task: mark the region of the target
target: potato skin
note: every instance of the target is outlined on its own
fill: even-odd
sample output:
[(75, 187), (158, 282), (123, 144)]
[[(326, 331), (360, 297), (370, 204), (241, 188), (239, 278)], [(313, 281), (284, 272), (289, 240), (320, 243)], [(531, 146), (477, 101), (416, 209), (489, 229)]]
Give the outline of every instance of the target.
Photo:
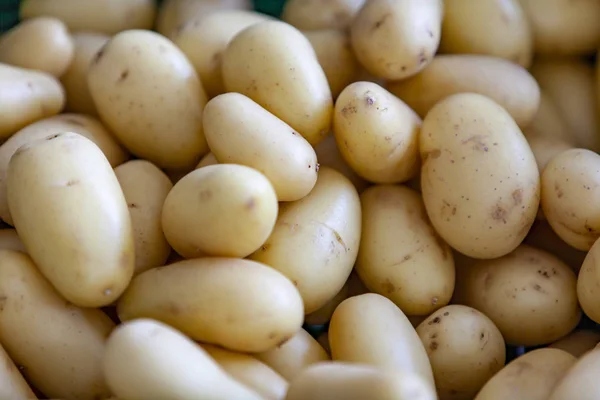
[(579, 358), (594, 348), (600, 341), (600, 333), (590, 330), (580, 329), (582, 330), (576, 330), (563, 338), (549, 345), (548, 347), (560, 349), (565, 351), (577, 358)]
[(370, 185), (350, 167), (344, 159), (337, 145), (334, 135), (330, 135), (317, 145), (314, 149), (320, 166), (325, 167), (329, 167), (338, 171), (348, 178), (355, 186), (359, 194)]
[(19, 371), (17, 367), (6, 352), (2, 346), (0, 346), (0, 398), (8, 400), (33, 399), (37, 398)]
[(301, 30), (310, 31), (329, 29), (334, 29), (340, 31), (346, 30), (351, 24), (356, 14), (364, 4), (366, 0), (287, 0), (282, 11), (281, 19)]
[(598, 304), (598, 288), (600, 284), (599, 274), (600, 272), (600, 240), (597, 240), (586, 255), (578, 275), (577, 282), (577, 295), (580, 305), (587, 316), (594, 321), (600, 321), (600, 307)]
[(0, 229), (0, 249), (19, 251), (23, 253), (27, 253), (27, 251), (19, 237), (15, 229)]
[(423, 162), (421, 173), (421, 189), (425, 206), (434, 228), (448, 244), (465, 255), (476, 258), (488, 259), (500, 257), (512, 251), (521, 243), (535, 219), (538, 209), (540, 193), (539, 174), (534, 156), (518, 126), (506, 111), (495, 102), (479, 94), (465, 93), (451, 96), (440, 102), (427, 114), (422, 126), (420, 136), (420, 151)]
[(597, 372), (600, 367), (600, 349), (596, 348), (579, 359), (575, 363), (567, 372), (555, 387), (548, 400), (569, 400), (575, 398), (585, 400), (592, 400), (596, 398), (597, 394), (600, 390), (600, 385), (596, 377)]

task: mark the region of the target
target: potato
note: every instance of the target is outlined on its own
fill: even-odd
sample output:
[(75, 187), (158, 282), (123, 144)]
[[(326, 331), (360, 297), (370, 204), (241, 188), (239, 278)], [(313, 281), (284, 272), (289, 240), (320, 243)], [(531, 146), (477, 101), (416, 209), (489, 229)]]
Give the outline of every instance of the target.
[(74, 52), (74, 44), (64, 23), (58, 19), (50, 17), (39, 17), (23, 21), (0, 36), (0, 62), (14, 65), (20, 67), (45, 72), (57, 77), (63, 75), (71, 63)]
[(215, 165), (219, 163), (218, 162), (216, 158), (212, 152), (211, 152), (207, 154), (206, 154), (200, 161), (196, 167), (196, 169), (211, 165)]
[(0, 398), (8, 400), (12, 400), (33, 399), (37, 398), (13, 362), (3, 348), (0, 345)]
[(576, 360), (573, 356), (559, 349), (543, 348), (531, 351), (519, 357), (511, 362), (487, 382), (474, 400), (546, 400), (556, 385)]
[[(348, 34), (337, 29), (326, 29), (322, 30), (303, 32), (310, 42), (316, 54), (318, 60), (325, 74), (334, 99), (338, 96), (346, 86), (353, 82), (360, 80), (363, 73), (362, 67), (358, 62), (352, 50)], [(323, 5), (326, 7), (333, 1), (327, 0)], [(321, 15), (322, 11), (316, 15)]]
[(598, 303), (598, 292), (600, 284), (600, 278), (598, 275), (600, 272), (600, 241), (597, 239), (587, 254), (579, 272), (577, 283), (577, 296), (582, 309), (589, 318), (595, 321), (600, 321), (600, 306)]
[(589, 250), (600, 235), (600, 189), (599, 185), (600, 157), (597, 153), (584, 149), (571, 149), (563, 152), (554, 157), (547, 165), (542, 176), (542, 193), (541, 204), (545, 217), (559, 237), (571, 246), (584, 251)]
[(153, 164), (144, 160), (132, 160), (115, 168), (114, 172), (119, 182), (129, 209), (134, 235), (135, 270), (134, 276), (151, 268), (164, 265), (171, 251), (170, 247), (163, 233), (161, 219), (164, 202), (173, 185), (167, 176)]
[(101, 369), (101, 358), (105, 349), (105, 339), (115, 325), (102, 311), (76, 307), (63, 299), (40, 273), (30, 258), (19, 252), (8, 250), (0, 250), (0, 340), (6, 351), (17, 366), (22, 366), (21, 370), (29, 382), (51, 399), (61, 398), (67, 400), (89, 400), (108, 397), (109, 392), (105, 384)]
[(353, 21), (350, 29), (352, 46), (358, 59), (368, 72), (378, 77), (388, 80), (396, 80), (405, 79), (416, 74), (428, 66), (437, 51), (440, 41), (444, 4), (442, 0), (419, 1), (405, 0), (394, 1), (384, 0), (368, 0), (360, 10)]
[(344, 30), (349, 28), (356, 14), (364, 4), (366, 0), (287, 0), (282, 11), (281, 19), (301, 30), (316, 30), (327, 29)]
[(243, 352), (259, 352), (266, 351), (288, 340), (301, 327), (304, 315), (301, 297), (291, 282), (281, 274), (273, 269), (253, 261), (229, 258), (203, 258), (178, 262), (165, 267), (151, 269), (135, 277), (117, 305), (119, 320), (126, 321), (137, 318), (151, 318), (167, 323), (196, 340)]
[(505, 344), (501, 333), (491, 320), (483, 314), (472, 308), (460, 305), (449, 305), (438, 310), (425, 319), (416, 329), (427, 352), (430, 360), (435, 380), (437, 391), (441, 399), (472, 399), (488, 380), (504, 367), (505, 361)]
[(73, 35), (74, 51), (73, 59), (70, 65), (66, 71), (61, 77), (61, 82), (67, 94), (66, 110), (73, 112), (77, 112), (96, 116), (97, 112), (95, 104), (91, 96), (88, 86), (87, 77), (88, 69), (93, 59), (103, 46), (109, 41), (110, 37), (104, 34), (81, 32)]
[(419, 170), (418, 139), (421, 121), (414, 111), (396, 97), (378, 85), (370, 82), (356, 82), (346, 87), (336, 101), (333, 123), (334, 133), (339, 150), (346, 161), (360, 176), (373, 183), (395, 183), (404, 182), (417, 175)]
[(65, 105), (65, 93), (59, 81), (51, 75), (41, 72), (29, 70), (0, 63), (0, 106), (1, 110), (10, 110), (9, 114), (4, 112), (0, 120), (0, 141), (5, 140), (17, 131), (38, 120), (60, 113)]
[(276, 371), (287, 380), (292, 380), (311, 365), (321, 362), (330, 360), (329, 356), (323, 348), (308, 332), (303, 329), (299, 329), (289, 340), (281, 345), (264, 352), (259, 353), (254, 355), (260, 360)]
[(176, 330), (157, 321), (146, 319), (139, 319), (134, 321), (126, 322), (116, 328), (107, 341), (103, 362), (103, 368), (107, 382), (111, 389), (119, 398), (137, 400), (176, 398), (181, 400), (202, 399), (238, 399), (259, 400), (263, 399), (260, 395), (236, 380), (228, 374), (198, 345)]
[(27, 253), (27, 251), (19, 237), (15, 229), (2, 229), (0, 232), (0, 249), (19, 251), (23, 253)]
[(479, 54), (502, 58), (512, 61), (526, 68), (531, 64), (533, 52), (533, 36), (527, 17), (518, 0), (445, 0), (444, 5), (444, 14), (440, 47), (440, 52), (455, 54)]
[(420, 151), (423, 162), (421, 174), (421, 189), (426, 210), (434, 228), (449, 245), (467, 256), (485, 259), (497, 258), (509, 253), (521, 243), (534, 221), (538, 209), (540, 193), (539, 174), (534, 156), (518, 126), (508, 113), (497, 103), (479, 94), (465, 93), (450, 96), (436, 105), (427, 115), (423, 122), (420, 135)]
[(179, 181), (167, 195), (162, 211), (162, 228), (167, 239), (175, 251), (187, 258), (196, 258), (202, 255), (243, 258), (251, 254), (265, 242), (274, 228), (278, 212), (278, 205), (276, 193), (268, 179), (259, 171), (245, 166), (232, 164), (217, 164), (194, 170)]
[(83, 2), (79, 0), (21, 0), (20, 5), (20, 19), (26, 19), (44, 16), (54, 17), (63, 21), (71, 32), (89, 31), (103, 33), (111, 35), (129, 29), (148, 29), (152, 27), (156, 10), (156, 6), (154, 0), (91, 0)]
[(387, 89), (404, 101), (423, 118), (435, 104), (453, 94), (468, 92), (481, 94), (495, 101), (507, 111), (521, 128), (526, 127), (534, 118), (538, 109), (540, 100), (540, 90), (538, 84), (528, 71), (518, 65), (499, 58), (477, 55), (440, 55), (435, 57), (429, 66), (419, 74), (409, 79), (389, 84)]
[(314, 148), (320, 166), (329, 167), (338, 171), (348, 178), (354, 185), (360, 194), (369, 184), (350, 167), (344, 159), (340, 152), (335, 139), (334, 135), (329, 135)]
[(458, 275), (454, 302), (476, 308), (490, 318), (502, 333), (507, 344), (516, 345), (535, 346), (550, 343), (564, 336), (573, 330), (580, 320), (581, 314), (577, 299), (575, 274), (568, 266), (551, 254), (522, 244), (513, 252), (503, 257), (492, 260), (482, 260), (469, 267)]
[(438, 398), (429, 384), (421, 377), (414, 373), (391, 371), (369, 365), (365, 365), (337, 362), (331, 363), (318, 363), (308, 368), (292, 381), (285, 400), (328, 400), (336, 398), (348, 400), (362, 400), (366, 399), (377, 400), (434, 400)]
[(554, 55), (570, 55), (589, 54), (596, 50), (600, 41), (600, 4), (597, 0), (577, 2), (566, 0), (520, 0), (521, 5), (529, 20), (535, 41), (534, 46), (536, 53)]
[(362, 280), (369, 289), (392, 300), (406, 315), (427, 315), (445, 305), (450, 301), (454, 287), (455, 274), (453, 257), (449, 246), (437, 235), (428, 219), (422, 200), (418, 193), (404, 186), (378, 185), (367, 189), (361, 196), (363, 223), (363, 229), (357, 262), (355, 268)]
[(128, 285), (134, 270), (134, 254), (133, 233), (126, 201), (117, 179), (109, 163), (98, 146), (88, 139), (75, 133), (62, 133), (21, 146), (11, 158), (8, 169), (7, 180), (8, 203), (14, 224), (20, 237), (32, 258), (42, 273), (67, 300), (80, 307), (98, 307), (110, 304), (119, 297)]
[(245, 165), (256, 169), (264, 174), (274, 187), (279, 201), (294, 201), (305, 197), (313, 188), (317, 179), (318, 166), (315, 151), (305, 139), (292, 128), (246, 96), (238, 93), (227, 93), (214, 98), (207, 104), (204, 114), (204, 131), (211, 150), (219, 163), (231, 163)]
[(394, 305), (390, 300), (378, 294), (368, 293), (347, 299), (340, 304), (332, 316), (329, 329), (329, 340), (333, 360), (368, 364), (420, 375), (425, 381), (433, 387), (434, 383), (432, 371), (427, 354), (415, 330), (401, 310)]
[(164, 37), (150, 31), (130, 30), (116, 35), (104, 46), (91, 63), (88, 75), (88, 83), (90, 92), (102, 119), (118, 138), (133, 154), (164, 168), (190, 168), (197, 164), (201, 156), (209, 151), (202, 129), (202, 112), (207, 99), (193, 66), (176, 46)]
[(592, 330), (574, 330), (572, 333), (557, 341), (547, 347), (560, 349), (565, 351), (577, 358), (579, 358), (595, 347), (600, 341), (600, 333)]
[(270, 399), (275, 400), (284, 398), (288, 388), (288, 382), (280, 375), (268, 366), (257, 359), (249, 355), (230, 351), (214, 346), (202, 344), (202, 347), (225, 371), (238, 381), (257, 392), (266, 399)]
[(528, 139), (532, 137), (542, 137), (546, 139), (559, 140), (577, 146), (578, 144), (577, 138), (571, 133), (570, 129), (562, 116), (555, 102), (543, 89), (540, 93), (540, 101), (538, 110), (533, 119), (523, 130), (523, 133)]
[(214, 97), (225, 92), (221, 69), (221, 59), (230, 41), (239, 33), (248, 27), (270, 19), (266, 15), (244, 10), (225, 10), (213, 12), (208, 16), (201, 14), (190, 20), (172, 33), (171, 38), (188, 58), (194, 67), (209, 97)]
[(595, 400), (600, 390), (600, 382), (598, 381), (596, 373), (600, 367), (600, 350), (596, 348), (579, 359), (566, 373), (554, 388), (548, 400), (570, 400), (575, 398), (583, 400)]
[(595, 151), (600, 151), (600, 132), (598, 126), (599, 118), (597, 114), (598, 106), (597, 94), (595, 88), (595, 70), (584, 61), (574, 58), (566, 58), (562, 59), (553, 59), (536, 61), (530, 71), (544, 92), (548, 94), (558, 110), (558, 116), (563, 119), (567, 126), (569, 134), (575, 145)]
[(559, 258), (568, 265), (575, 271), (579, 271), (587, 252), (580, 251), (570, 246), (561, 239), (551, 228), (547, 221), (536, 221), (532, 227), (524, 241), (524, 243), (548, 252)]
[(297, 131), (313, 145), (317, 144), (329, 134), (333, 109), (332, 94), (325, 74), (308, 39), (299, 31), (288, 24), (278, 21), (267, 21), (252, 26), (239, 33), (229, 44), (223, 55), (222, 66), (223, 80), (227, 91), (244, 94), (281, 119)]
[(97, 119), (86, 115), (76, 114), (60, 114), (55, 116), (40, 120), (25, 127), (12, 136), (0, 146), (0, 218), (9, 225), (13, 225), (12, 219), (7, 200), (6, 178), (10, 159), (20, 147), (57, 134), (67, 132), (77, 133), (93, 141), (102, 151), (113, 168), (128, 160), (129, 156), (112, 135)]

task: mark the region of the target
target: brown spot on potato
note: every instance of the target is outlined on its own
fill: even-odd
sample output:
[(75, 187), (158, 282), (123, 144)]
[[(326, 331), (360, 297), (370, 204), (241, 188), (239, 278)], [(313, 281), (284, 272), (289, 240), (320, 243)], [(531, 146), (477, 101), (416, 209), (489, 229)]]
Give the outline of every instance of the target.
[(404, 262), (408, 261), (412, 259), (412, 255), (408, 254), (409, 255), (405, 255), (402, 260), (402, 262)]
[(271, 244), (266, 243), (262, 245), (260, 249), (262, 250), (260, 251), (267, 251), (269, 249), (270, 245)]
[(496, 221), (502, 221), (505, 225), (507, 222), (508, 213), (507, 210), (502, 207), (498, 205), (497, 205), (492, 212), (492, 219)]
[(80, 183), (80, 181), (76, 179), (72, 179), (72, 180), (67, 181), (66, 186), (69, 187), (74, 186)]
[(139, 206), (135, 203), (129, 203), (128, 206), (128, 208), (133, 208), (131, 209), (139, 208)]
[(200, 192), (199, 197), (200, 201), (207, 201), (211, 199), (213, 195), (211, 191), (207, 189)]
[(449, 316), (449, 312), (444, 312), (443, 315), (445, 316)]
[(485, 337), (485, 333), (483, 332), (480, 333), (480, 338), (478, 339), (483, 340)]
[(557, 198), (561, 199), (564, 195), (564, 193), (557, 183), (555, 183), (554, 187), (556, 194)]
[(429, 344), (429, 348), (433, 351), (435, 351), (438, 347), (439, 346), (437, 342), (436, 341), (433, 341)]
[(532, 287), (534, 290), (543, 294), (547, 293), (542, 287), (542, 286), (536, 283), (537, 284), (533, 284)]
[(247, 200), (245, 206), (247, 210), (253, 210), (255, 208), (256, 204), (256, 202), (254, 198), (251, 198)]
[(0, 312), (3, 311), (4, 311), (5, 306), (8, 299), (9, 298), (5, 295), (1, 295), (0, 298)]
[(433, 32), (428, 28), (427, 27), (426, 31), (430, 38), (433, 38), (434, 36)]
[(423, 162), (425, 162), (431, 158), (432, 159), (436, 159), (440, 157), (441, 155), (441, 150), (439, 149), (435, 149), (427, 152), (424, 152), (422, 156), (423, 160)]
[(494, 279), (492, 274), (488, 272), (485, 277), (483, 283), (484, 289), (490, 289), (492, 285)]
[(439, 300), (438, 297), (433, 297), (431, 301), (432, 305), (436, 305), (437, 304)]
[(124, 69), (126, 70), (122, 71), (120, 75), (118, 81), (117, 79), (117, 83), (120, 83), (124, 81), (128, 78), (129, 74), (129, 70), (128, 69)]
[(107, 47), (108, 43), (107, 43), (101, 47), (94, 56), (91, 62), (91, 65), (97, 65), (100, 61), (104, 55)]
[(421, 65), (427, 62), (428, 60), (426, 53), (424, 49), (422, 49), (419, 54), (418, 57), (418, 61), (419, 65)]
[(375, 104), (375, 98), (371, 97), (373, 96), (367, 96), (365, 100), (368, 106), (373, 106), (371, 105)]
[(386, 279), (382, 284), (382, 289), (388, 294), (395, 292), (396, 288), (393, 284), (389, 279)]
[(434, 317), (428, 324), (429, 325), (435, 324), (439, 324), (441, 322), (441, 318), (438, 316)]
[(56, 134), (54, 135), (49, 136), (44, 140), (50, 141), (55, 139), (62, 135), (63, 134)]
[(472, 136), (460, 142), (463, 144), (472, 144), (472, 149), (476, 151), (484, 152), (488, 152), (489, 149), (487, 145), (484, 141), (484, 140), (487, 136), (479, 134)]
[(387, 13), (381, 18), (377, 21), (375, 23), (372, 28), (372, 31), (379, 29), (386, 21), (390, 16), (391, 18), (391, 13)]
[(586, 222), (584, 225), (585, 230), (590, 233), (595, 233), (596, 231), (595, 229)]
[(519, 189), (514, 190), (511, 195), (512, 198), (515, 205), (518, 205), (522, 203), (523, 199), (523, 189), (519, 188)]
[(356, 114), (358, 110), (357, 111), (357, 107), (352, 104), (349, 104), (342, 108), (341, 112), (344, 117), (348, 117), (349, 115)]

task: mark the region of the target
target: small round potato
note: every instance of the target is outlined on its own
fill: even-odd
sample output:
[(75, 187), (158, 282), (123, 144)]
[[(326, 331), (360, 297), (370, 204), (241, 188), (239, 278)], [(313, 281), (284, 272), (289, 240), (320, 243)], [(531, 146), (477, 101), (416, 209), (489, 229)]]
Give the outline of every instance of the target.
[(321, 142), (314, 148), (317, 156), (318, 161), (320, 166), (334, 169), (346, 176), (354, 185), (360, 194), (369, 184), (352, 169), (344, 159), (339, 150), (334, 135), (330, 135)]
[(127, 149), (137, 156), (152, 162), (162, 168), (192, 168), (209, 149), (202, 131), (202, 112), (207, 99), (194, 68), (183, 53), (169, 40), (154, 32), (139, 30), (129, 30), (116, 35), (97, 53), (89, 68), (88, 83), (90, 92), (102, 119)]
[(299, 31), (290, 25), (280, 21), (267, 21), (249, 27), (238, 34), (230, 43), (223, 56), (222, 67), (223, 78), (226, 90), (230, 92), (236, 92), (246, 95), (295, 129), (314, 146), (329, 134), (333, 109), (332, 95), (326, 76), (308, 39)]
[(600, 333), (596, 331), (582, 329), (574, 331), (570, 334), (548, 346), (548, 347), (560, 349), (565, 351), (577, 358), (579, 358), (589, 351), (595, 348), (600, 342)]
[(431, 364), (438, 394), (442, 400), (450, 399), (455, 400), (463, 399), (468, 400), (472, 399), (488, 380), (504, 367), (506, 353), (505, 342), (499, 330), (490, 319), (480, 312), (472, 308), (460, 305), (451, 305), (439, 309), (424, 320), (416, 329), (428, 354)]
[(57, 77), (63, 75), (71, 63), (74, 53), (74, 44), (64, 23), (58, 19), (50, 17), (39, 17), (24, 21), (0, 36), (0, 62), (14, 65), (20, 67), (45, 72)]
[(8, 400), (33, 399), (37, 398), (21, 374), (19, 370), (4, 349), (0, 345), (0, 398)]
[(419, 172), (418, 137), (422, 120), (409, 107), (396, 97), (375, 83), (367, 82), (356, 82), (345, 88), (336, 101), (333, 122), (334, 133), (339, 150), (346, 161), (358, 174), (370, 182), (379, 183), (398, 183), (407, 181)]
[(596, 241), (587, 254), (579, 272), (577, 283), (577, 294), (580, 305), (587, 316), (594, 321), (600, 321), (600, 305), (598, 302), (598, 296), (600, 292), (600, 239)]
[(366, 0), (287, 0), (282, 11), (281, 19), (301, 30), (311, 31), (311, 30), (334, 29), (340, 31), (346, 30), (351, 24), (356, 14), (364, 4)]
[(135, 277), (118, 303), (118, 314), (121, 322), (139, 318), (150, 318), (162, 321), (180, 330), (195, 340), (242, 352), (260, 352), (269, 350), (286, 341), (295, 334), (302, 325), (304, 313), (301, 296), (290, 280), (272, 268), (253, 261), (229, 258), (212, 258), (208, 257), (178, 262), (169, 266), (151, 269)]
[(19, 237), (15, 229), (2, 229), (0, 232), (0, 249), (19, 251), (23, 253), (28, 253), (23, 243)]
[(367, 71), (376, 76), (388, 80), (398, 80), (405, 79), (416, 74), (427, 66), (432, 60), (439, 46), (444, 5), (442, 0), (415, 1), (411, 0), (368, 0), (357, 14), (351, 26), (351, 40), (356, 56)]
[(600, 382), (597, 378), (597, 373), (600, 368), (600, 349), (596, 348), (579, 359), (563, 376), (558, 382), (547, 400), (570, 400), (574, 399), (589, 400), (595, 400), (600, 390)]
[(162, 226), (165, 235), (174, 250), (186, 258), (195, 258), (203, 255), (244, 258), (258, 249), (269, 237), (277, 220), (278, 204), (276, 193), (268, 179), (259, 171), (245, 166), (233, 164), (216, 164), (197, 169), (182, 178), (167, 195), (162, 211)]

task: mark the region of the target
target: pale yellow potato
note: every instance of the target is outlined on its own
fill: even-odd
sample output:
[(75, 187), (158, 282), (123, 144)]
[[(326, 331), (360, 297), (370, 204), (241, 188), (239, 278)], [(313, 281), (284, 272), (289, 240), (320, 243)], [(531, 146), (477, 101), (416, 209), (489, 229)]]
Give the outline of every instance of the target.
[(180, 262), (164, 267), (151, 269), (135, 277), (125, 293), (119, 300), (117, 308), (120, 321), (126, 321), (138, 318), (152, 318), (166, 323), (178, 329), (195, 340), (242, 352), (260, 352), (269, 350), (284, 342), (294, 335), (302, 325), (304, 313), (300, 295), (290, 280), (272, 268), (253, 261), (229, 258), (201, 258)]
[[(310, 42), (316, 54), (318, 60), (327, 78), (333, 97), (336, 98), (346, 86), (353, 82), (360, 80), (363, 71), (354, 54), (350, 43), (349, 36), (346, 32), (335, 29), (325, 29), (321, 30), (303, 32)], [(331, 2), (327, 0), (325, 6)]]
[(435, 380), (437, 391), (441, 400), (471, 400), (479, 391), (488, 380), (504, 367), (506, 354), (505, 343), (501, 333), (491, 320), (480, 312), (472, 308), (460, 305), (449, 305), (438, 310), (425, 319), (416, 329), (428, 354)]
[(110, 304), (118, 298), (128, 285), (133, 273), (135, 260), (132, 226), (125, 198), (111, 166), (98, 146), (85, 137), (75, 133), (62, 133), (32, 142), (19, 148), (10, 160), (7, 176), (8, 203), (14, 224), (20, 237), (32, 258), (42, 273), (67, 300), (80, 307), (98, 307)]
[(598, 302), (600, 283), (600, 241), (598, 239), (588, 252), (582, 265), (577, 280), (577, 294), (579, 302), (584, 312), (591, 319), (595, 321), (600, 321), (600, 305)]
[(423, 122), (420, 137), (420, 151), (423, 162), (421, 173), (421, 187), (425, 208), (435, 230), (453, 248), (470, 257), (488, 259), (499, 257), (509, 253), (521, 243), (534, 221), (538, 210), (540, 191), (540, 178), (534, 155), (516, 123), (502, 107), (487, 97), (472, 93), (464, 93), (450, 96), (436, 105), (427, 115)]
[(600, 39), (600, 4), (597, 0), (585, 1), (557, 0), (520, 0), (521, 5), (529, 20), (534, 38), (534, 48), (536, 53), (552, 55), (571, 55), (590, 54), (597, 50)]
[(114, 394), (120, 398), (132, 400), (167, 399), (189, 400), (206, 399), (232, 399), (263, 400), (262, 396), (236, 380), (221, 368), (215, 360), (197, 344), (173, 328), (158, 321), (147, 319), (139, 319), (134, 321), (125, 322), (115, 329), (108, 339), (103, 357), (103, 370), (108, 384)]
[(548, 347), (560, 349), (565, 351), (577, 358), (579, 358), (594, 348), (600, 341), (600, 335), (597, 331), (581, 329), (575, 331), (563, 338), (549, 345)]
[(440, 41), (444, 4), (443, 0), (416, 1), (412, 0), (368, 0), (356, 15), (350, 27), (351, 40), (356, 56), (366, 70), (377, 77), (383, 78), (387, 80), (396, 80), (405, 79), (416, 74), (427, 67), (431, 62), (438, 48)]
[(560, 153), (548, 163), (542, 175), (542, 188), (541, 205), (545, 216), (552, 228), (565, 242), (579, 250), (588, 251), (600, 236), (600, 174), (600, 155), (592, 151), (584, 149), (571, 149)]
[(575, 273), (560, 260), (551, 254), (526, 245), (521, 245), (513, 252), (503, 257), (492, 260), (480, 260), (469, 267), (465, 267), (457, 277), (454, 302), (475, 308), (491, 319), (501, 332), (507, 344), (514, 345), (536, 346), (553, 342), (571, 332), (578, 324), (581, 314), (577, 298), (577, 285)]
[(554, 255), (571, 267), (576, 273), (582, 265), (587, 253), (576, 249), (564, 242), (552, 229), (548, 222), (538, 220), (533, 225), (524, 241), (524, 244), (528, 244), (534, 247), (541, 249)]
[(575, 148), (571, 143), (565, 140), (552, 138), (550, 137), (539, 135), (530, 135), (525, 137), (535, 158), (538, 169), (541, 175), (550, 161), (559, 154), (567, 150)]
[(56, 77), (63, 75), (71, 63), (74, 53), (74, 44), (66, 26), (61, 20), (51, 17), (39, 17), (26, 20), (4, 33), (0, 37), (0, 62), (9, 64), (24, 68), (48, 73)]
[(192, 168), (209, 149), (202, 131), (202, 112), (207, 98), (195, 70), (184, 54), (169, 40), (152, 31), (130, 30), (115, 35), (97, 54), (90, 66), (88, 76), (88, 86), (100, 116), (124, 146), (137, 156), (152, 162), (162, 168)]
[(327, 362), (314, 365), (306, 369), (290, 383), (290, 387), (285, 400), (329, 400), (333, 399), (356, 400), (437, 400), (437, 396), (431, 386), (421, 377), (414, 373), (400, 372), (363, 364), (355, 364), (340, 362)]
[(0, 346), (0, 398), (7, 400), (12, 400), (35, 399), (37, 398), (19, 371), (19, 370), (1, 345)]
[(4, 348), (16, 365), (25, 367), (22, 371), (28, 381), (51, 399), (61, 398), (67, 400), (91, 400), (108, 397), (110, 393), (104, 381), (101, 368), (101, 359), (105, 350), (105, 340), (115, 325), (101, 310), (77, 307), (61, 298), (47, 280), (43, 277), (29, 257), (19, 252), (7, 250), (0, 250), (0, 297), (2, 301), (2, 311), (0, 315), (0, 340)]
[(19, 251), (23, 253), (28, 253), (23, 243), (19, 237), (15, 229), (0, 229), (0, 249), (9, 250)]
[(267, 21), (249, 27), (233, 38), (224, 52), (222, 62), (222, 71), (225, 88), (228, 92), (236, 92), (246, 95), (296, 130), (313, 145), (317, 144), (329, 134), (333, 110), (332, 94), (325, 74), (309, 41), (300, 31), (288, 24), (280, 21)]
[(533, 54), (533, 34), (527, 17), (518, 0), (445, 0), (444, 5), (444, 14), (440, 47), (440, 52), (454, 54), (479, 54), (502, 58), (516, 63), (526, 68), (530, 66)]
[[(558, 115), (566, 124), (571, 138), (577, 146), (600, 152), (600, 137), (597, 95), (595, 85), (596, 78), (594, 68), (585, 61), (577, 58), (557, 58), (555, 59), (542, 59), (535, 62), (530, 71), (539, 84), (541, 89), (546, 93), (556, 106), (558, 110)], [(600, 24), (600, 17), (597, 18)]]
[(308, 332), (303, 329), (299, 329), (288, 341), (265, 352), (258, 353), (254, 355), (264, 363), (268, 365), (286, 379), (290, 381), (311, 365), (330, 360), (328, 353), (323, 348)]
[(368, 293), (347, 299), (339, 305), (332, 316), (329, 328), (329, 341), (333, 360), (355, 363), (362, 363), (420, 375), (427, 383), (434, 387), (434, 380), (431, 366), (425, 349), (417, 333), (403, 312), (388, 299), (378, 294)]
[(318, 161), (320, 166), (333, 168), (348, 178), (355, 186), (358, 192), (361, 193), (365, 188), (369, 186), (369, 183), (359, 176), (346, 162), (340, 152), (335, 139), (334, 135), (329, 135), (314, 148), (317, 156)]
[(576, 136), (572, 134), (569, 127), (562, 116), (560, 111), (554, 100), (544, 90), (540, 90), (540, 98), (539, 107), (534, 117), (528, 125), (523, 129), (523, 133), (527, 138), (535, 136), (539, 136), (550, 139), (564, 141), (574, 145), (578, 145), (578, 140)]
[(65, 109), (71, 112), (77, 112), (96, 116), (97, 112), (96, 107), (89, 90), (87, 79), (88, 69), (93, 59), (110, 38), (110, 36), (100, 33), (83, 32), (72, 35), (74, 46), (74, 54), (72, 62), (66, 71), (61, 77), (61, 82), (65, 90), (67, 99)]
[(196, 258), (203, 255), (244, 258), (256, 251), (269, 237), (276, 223), (278, 212), (278, 203), (275, 191), (268, 179), (261, 173), (253, 168), (234, 164), (218, 164), (197, 169), (182, 178), (167, 195), (162, 210), (162, 227), (166, 239), (176, 252), (187, 258)]
[(355, 16), (365, 2), (365, 0), (286, 0), (281, 16), (281, 19), (299, 29), (308, 31), (326, 29), (345, 30), (350, 27)]
[(51, 75), (45, 73), (12, 66), (0, 63), (0, 100), (0, 110), (10, 110), (10, 112), (3, 112), (0, 118), (0, 140), (5, 140), (22, 128), (38, 120), (60, 113), (65, 106), (65, 92), (59, 81)]
[(298, 289), (303, 299), (305, 313), (311, 313), (323, 306), (339, 292), (348, 278), (356, 261), (361, 234), (361, 212), (359, 196), (351, 182), (340, 173), (332, 169), (324, 167), (320, 170), (317, 182), (313, 190), (303, 199), (282, 205), (273, 232), (259, 249), (251, 255), (250, 259), (266, 264), (288, 277)]
[(229, 374), (236, 380), (257, 392), (267, 400), (276, 400), (285, 398), (288, 387), (288, 383), (283, 377), (268, 366), (256, 358), (246, 354), (231, 351), (211, 345), (202, 344), (202, 348)]
[(449, 303), (454, 289), (455, 273), (453, 257), (449, 246), (437, 235), (428, 219), (422, 200), (418, 192), (401, 185), (376, 185), (363, 192), (361, 197), (363, 228), (358, 257), (355, 268), (361, 279), (370, 290), (391, 299), (406, 315), (427, 315)]
[(161, 219), (164, 202), (173, 185), (164, 172), (150, 162), (143, 160), (132, 160), (115, 168), (114, 171), (124, 195), (130, 214), (134, 237), (135, 268), (134, 275), (154, 267), (165, 265), (171, 250), (163, 232)]
[(600, 382), (597, 377), (600, 366), (600, 349), (596, 348), (577, 360), (574, 365), (570, 368), (554, 388), (547, 400), (570, 400), (574, 399), (581, 400), (596, 400), (600, 390)]
[(543, 348), (528, 352), (512, 361), (489, 380), (475, 398), (475, 400), (547, 400), (553, 389), (560, 380), (575, 363), (577, 359), (563, 350)]
[(89, 31), (103, 33), (111, 35), (129, 29), (151, 29), (156, 11), (156, 2), (152, 0), (87, 0), (83, 2), (79, 0), (22, 0), (20, 4), (20, 19), (26, 19), (44, 16), (54, 17), (63, 21), (71, 32)]
[(279, 201), (294, 201), (305, 197), (313, 188), (317, 182), (318, 165), (315, 152), (307, 140), (287, 124), (244, 95), (237, 93), (227, 93), (212, 99), (206, 106), (203, 119), (205, 135), (211, 150), (218, 162), (246, 165), (263, 173), (269, 180), (275, 189)]
[(207, 154), (200, 160), (200, 161), (196, 167), (196, 169), (211, 165), (215, 165), (219, 163), (216, 158), (214, 154), (211, 152)]
[(10, 159), (20, 147), (57, 134), (67, 132), (77, 133), (93, 141), (102, 151), (113, 168), (126, 161), (130, 157), (111, 134), (98, 120), (90, 116), (79, 114), (60, 114), (40, 120), (25, 127), (16, 133), (0, 146), (0, 218), (9, 225), (13, 225), (12, 217), (8, 207), (6, 183), (6, 178)]
[(377, 84), (370, 82), (356, 82), (346, 87), (336, 101), (333, 122), (334, 135), (341, 154), (354, 171), (368, 181), (376, 183), (398, 183), (407, 181), (418, 174), (420, 165), (418, 145), (418, 138), (422, 120), (417, 114), (398, 98)]
[(506, 110), (521, 128), (525, 127), (534, 119), (540, 103), (540, 90), (537, 83), (527, 70), (518, 65), (503, 59), (479, 55), (440, 55), (435, 57), (429, 66), (419, 74), (409, 79), (397, 82), (390, 83), (387, 88), (395, 95), (405, 102), (423, 118), (428, 113), (436, 103), (454, 94), (467, 92), (480, 94), (488, 97), (496, 102)]

